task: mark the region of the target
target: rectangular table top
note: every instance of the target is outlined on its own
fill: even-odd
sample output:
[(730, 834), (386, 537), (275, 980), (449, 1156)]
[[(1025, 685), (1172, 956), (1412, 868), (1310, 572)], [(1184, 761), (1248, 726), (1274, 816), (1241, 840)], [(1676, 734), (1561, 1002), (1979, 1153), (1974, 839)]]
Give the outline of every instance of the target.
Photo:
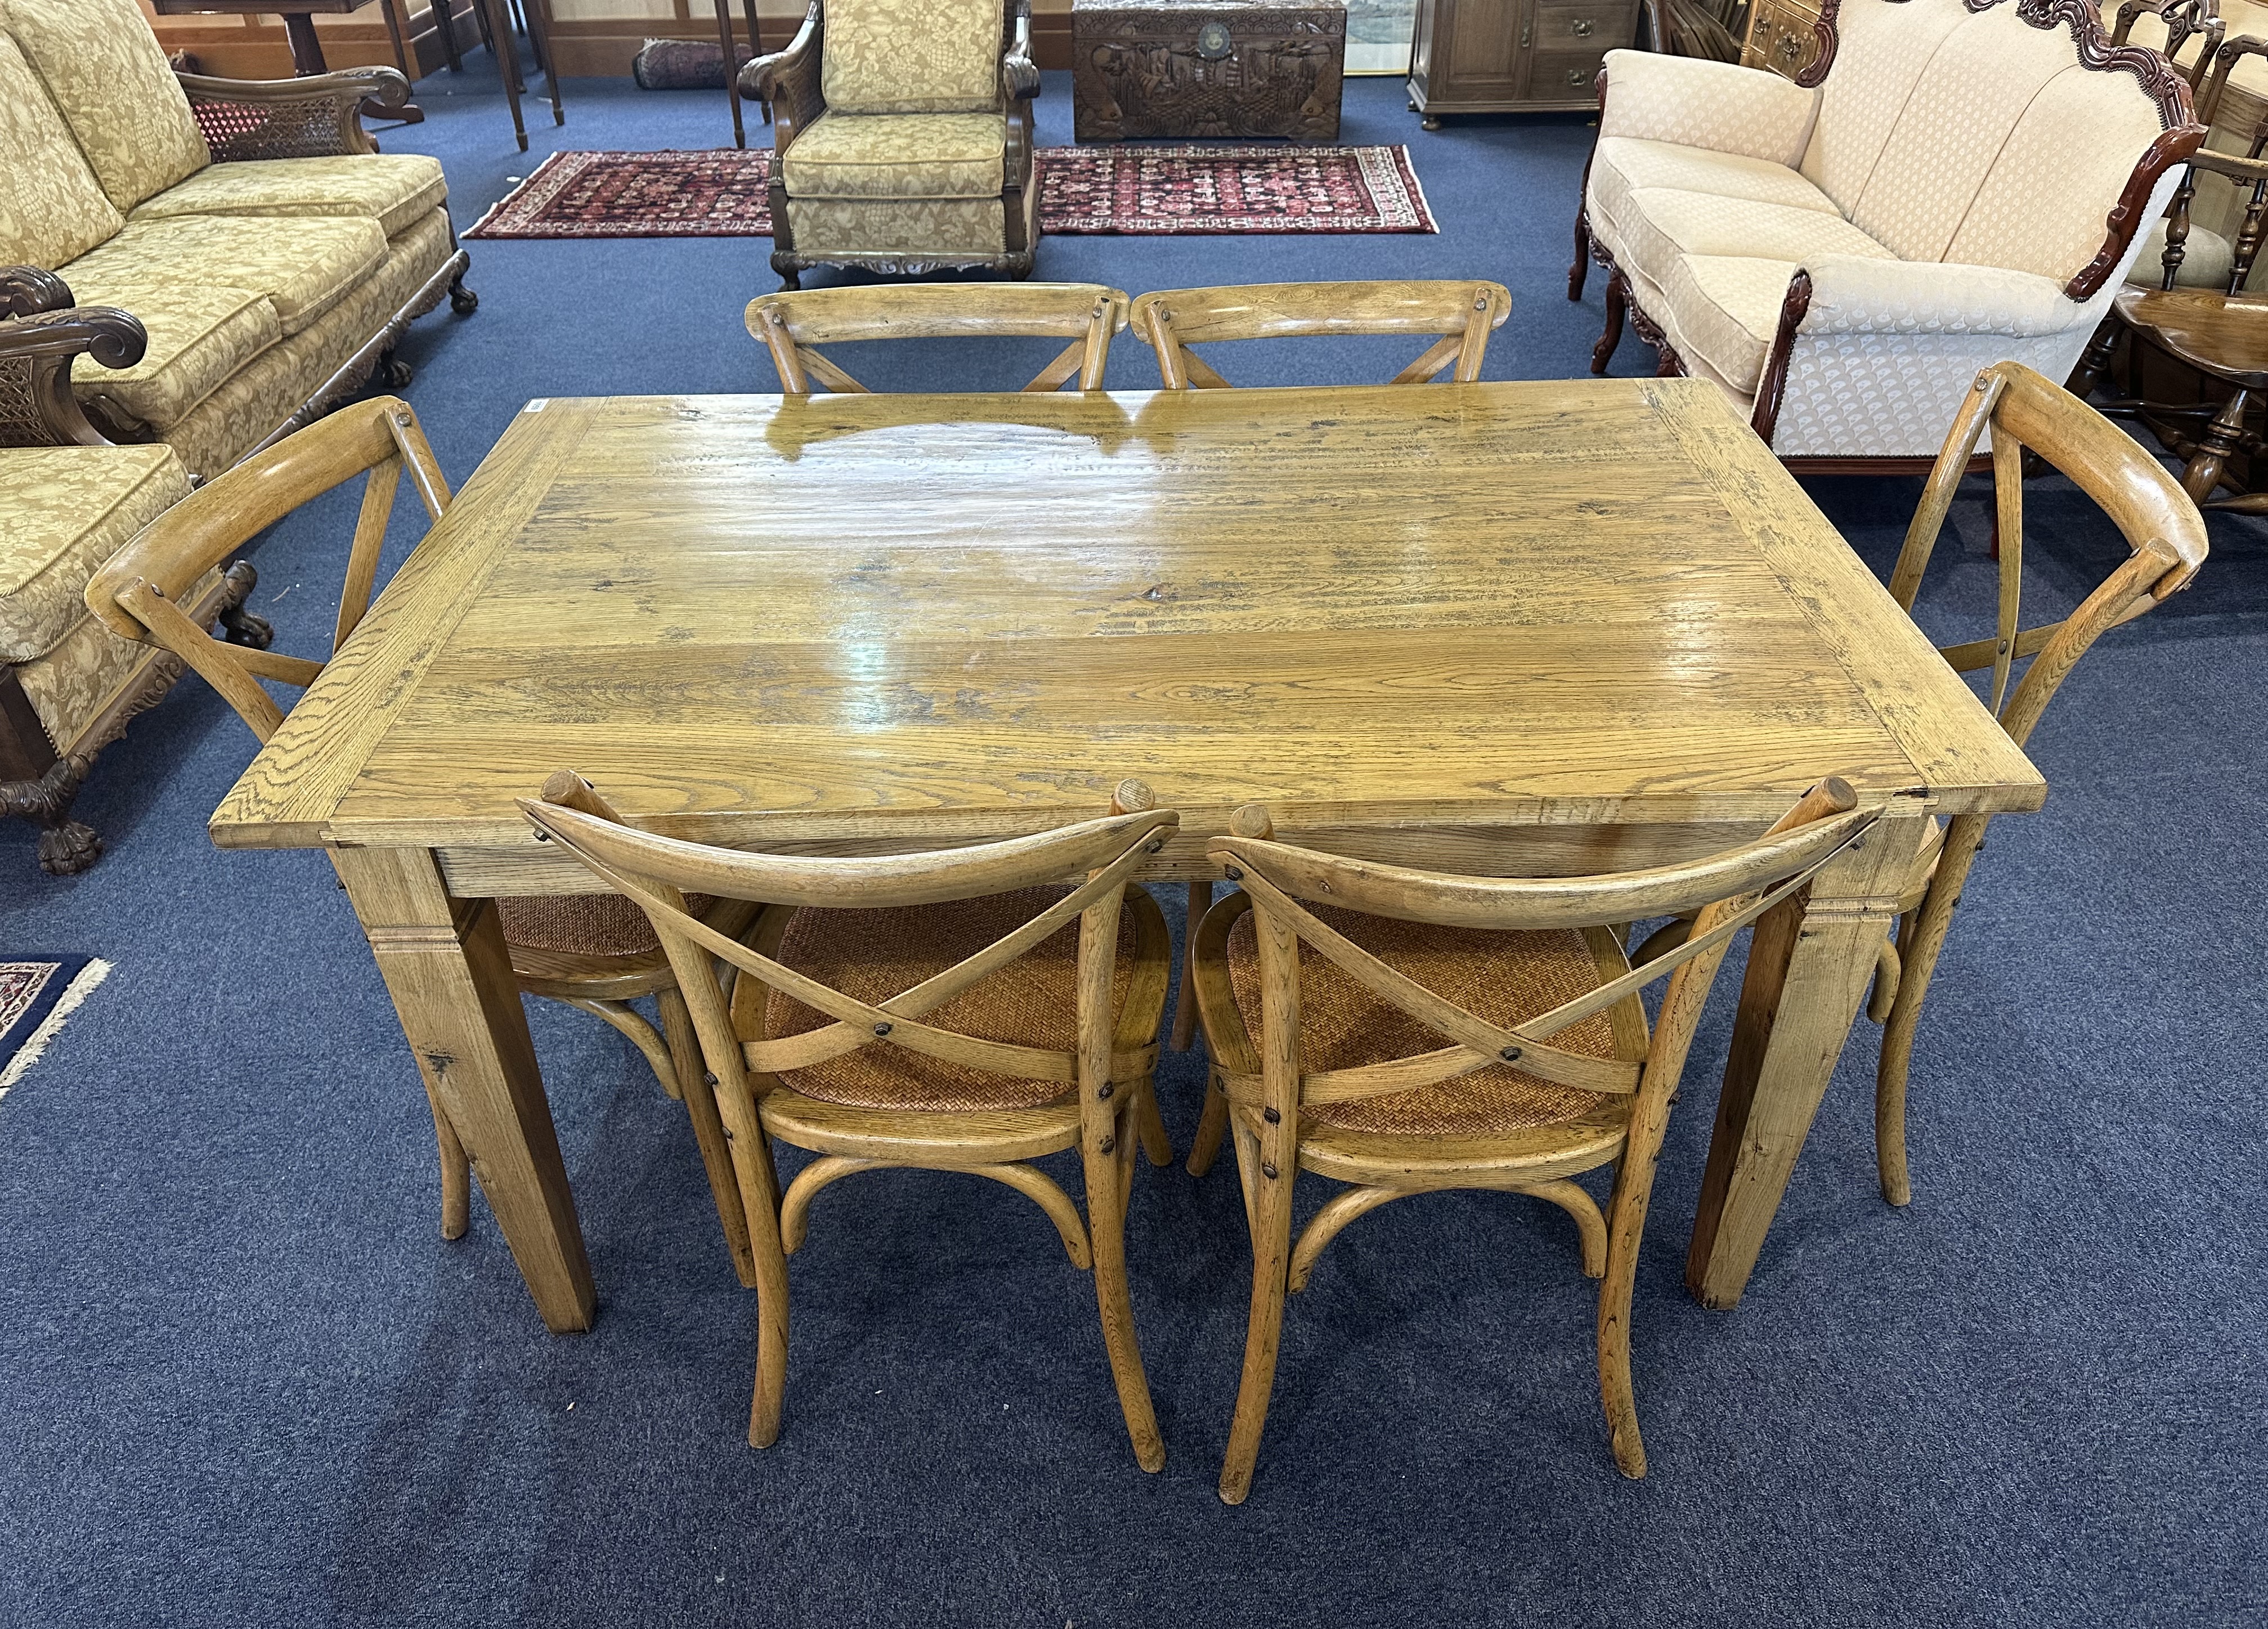
[(1282, 830), (1760, 822), (1830, 773), (1874, 796), (1921, 788), (1945, 811), (2034, 809), (2046, 790), (2036, 772), (1712, 385), (1683, 379), (1113, 393), (556, 399), (529, 404), (211, 819), (223, 847), (398, 846), (512, 850), (565, 886), (513, 805), (557, 768), (576, 767), (650, 830), (747, 846), (968, 841), (1092, 817), (1123, 776), (1146, 780), (1197, 844), (1242, 803), (1265, 802)]

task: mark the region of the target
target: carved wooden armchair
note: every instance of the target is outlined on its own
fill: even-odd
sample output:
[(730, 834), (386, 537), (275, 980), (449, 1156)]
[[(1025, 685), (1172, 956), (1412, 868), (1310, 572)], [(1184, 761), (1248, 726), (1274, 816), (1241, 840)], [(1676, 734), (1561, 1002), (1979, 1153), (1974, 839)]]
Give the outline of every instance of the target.
[(989, 268), (1027, 277), (1038, 233), (1033, 161), (1033, 102), (1041, 83), (1030, 55), (1030, 0), (814, 0), (803, 25), (787, 48), (747, 63), (738, 80), (740, 96), (765, 99), (775, 110), (775, 159), (769, 189), (776, 245), (770, 260), (788, 290), (800, 288), (799, 272), (823, 263), (914, 275), (943, 268)]

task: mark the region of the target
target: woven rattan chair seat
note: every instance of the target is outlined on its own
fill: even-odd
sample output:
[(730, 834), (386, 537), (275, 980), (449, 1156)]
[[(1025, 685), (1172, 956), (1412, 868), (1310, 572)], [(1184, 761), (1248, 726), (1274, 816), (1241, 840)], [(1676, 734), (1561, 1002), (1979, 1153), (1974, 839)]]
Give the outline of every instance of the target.
[[(504, 897), (497, 900), (504, 937), (508, 945), (566, 955), (618, 957), (644, 956), (660, 952), (660, 942), (644, 910), (627, 898), (614, 892), (540, 897)], [(699, 916), (711, 902), (703, 897), (689, 897), (688, 903)]]
[[(1491, 932), (1398, 921), (1308, 903), (1314, 915), (1406, 976), (1491, 1023), (1510, 1026), (1559, 1006), (1608, 981), (1582, 934), (1572, 928), (1544, 932)], [(1374, 1097), (1309, 1105), (1304, 1112), (1316, 1124), (1363, 1134), (1468, 1136), (1514, 1132), (1595, 1117), (1628, 1100), (1563, 1086), (1499, 1064), (1425, 1087)], [(1310, 1073), (1351, 1068), (1440, 1050), (1449, 1039), (1366, 990), (1304, 940), (1300, 944), (1301, 1064)], [(1232, 988), (1244, 1024), (1255, 1037), (1262, 1033), (1262, 1000), (1255, 916), (1248, 912), (1234, 923), (1226, 945)], [(1557, 1032), (1551, 1044), (1571, 1052), (1605, 1058), (1616, 1056), (1610, 1016), (1602, 1011)]]
[[(1065, 896), (1067, 888), (1037, 888), (956, 902), (889, 909), (798, 911), (785, 931), (777, 960), (862, 1002), (883, 1002), (999, 940)], [(1003, 1076), (879, 1043), (780, 1077), (785, 1085), (807, 1097), (853, 1107), (952, 1112), (1038, 1107), (1073, 1090), (1065, 1082)], [(1044, 942), (923, 1017), (926, 1024), (989, 1040), (1070, 1052), (1077, 1046), (1077, 918)], [(772, 1038), (804, 1033), (833, 1021), (782, 993), (772, 992), (766, 1005), (766, 1028)], [(1122, 911), (1112, 995), (1114, 1015), (1123, 1009), (1132, 979), (1136, 957), (1134, 912)]]

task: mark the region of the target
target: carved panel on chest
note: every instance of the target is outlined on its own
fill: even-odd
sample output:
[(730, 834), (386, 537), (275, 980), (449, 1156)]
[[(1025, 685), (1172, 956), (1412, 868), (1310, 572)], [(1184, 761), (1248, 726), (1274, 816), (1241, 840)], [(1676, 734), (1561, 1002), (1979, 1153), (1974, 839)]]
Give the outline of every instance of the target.
[(1335, 142), (1339, 128), (1346, 16), (1344, 5), (1303, 0), (1073, 0), (1073, 134), (1082, 143), (1139, 138), (1283, 138), (1308, 142)]

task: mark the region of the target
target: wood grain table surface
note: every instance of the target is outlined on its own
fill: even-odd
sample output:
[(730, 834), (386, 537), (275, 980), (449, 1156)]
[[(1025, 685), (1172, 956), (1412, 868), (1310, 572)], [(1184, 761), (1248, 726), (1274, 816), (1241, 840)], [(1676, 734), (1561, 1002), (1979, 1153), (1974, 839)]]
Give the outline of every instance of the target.
[[(1705, 382), (1650, 379), (1121, 394), (553, 399), (529, 404), (211, 819), (222, 847), (332, 847), (427, 1079), (451, 1110), (541, 1311), (555, 1330), (588, 1324), (591, 1275), (490, 897), (596, 886), (534, 837), (512, 804), (559, 767), (579, 768), (642, 827), (704, 840), (807, 852), (852, 852), (970, 841), (1091, 818), (1123, 777), (1142, 777), (1183, 820), (1153, 879), (1202, 879), (1205, 843), (1241, 803), (1262, 802), (1289, 840), (1453, 870), (1568, 872), (1657, 862), (1754, 835), (1821, 775), (1840, 774), (1898, 819), (2039, 806), (2043, 781), (1786, 472)], [(1800, 931), (1750, 958), (1688, 1276), (1706, 1304), (1738, 1300), (1856, 1010), (1913, 840), (1889, 826), (1815, 880)]]

